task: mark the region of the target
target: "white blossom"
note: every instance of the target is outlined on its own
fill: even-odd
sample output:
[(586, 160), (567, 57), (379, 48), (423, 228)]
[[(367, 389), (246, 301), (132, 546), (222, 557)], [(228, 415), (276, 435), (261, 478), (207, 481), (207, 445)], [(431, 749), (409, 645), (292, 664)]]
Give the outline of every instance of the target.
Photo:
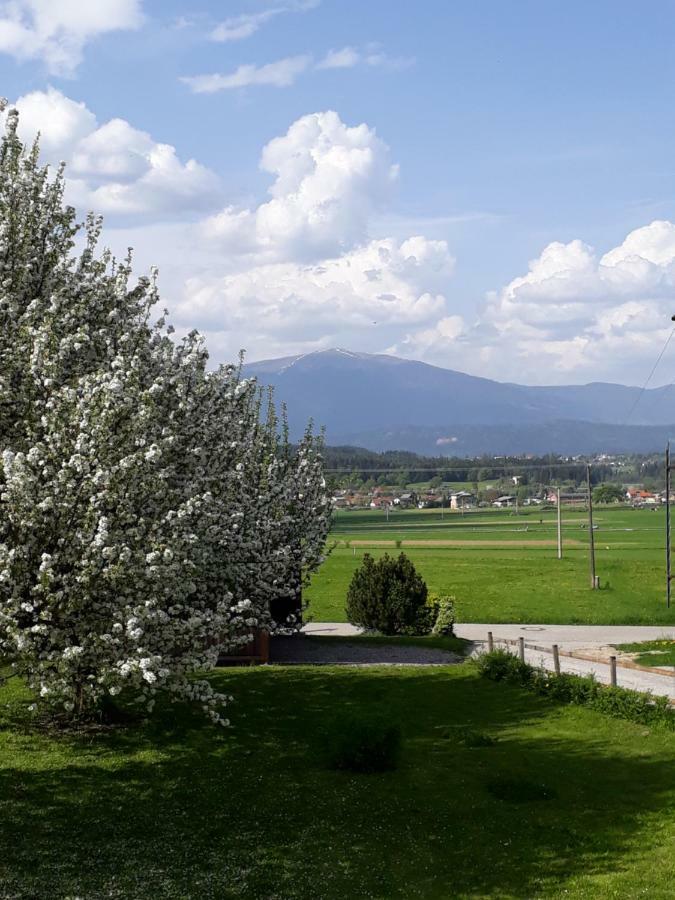
[[(97, 249), (102, 222), (91, 214), (82, 227), (63, 203), (63, 170), (51, 176), (39, 166), (36, 150), (25, 150), (16, 136), (16, 116), (9, 116), (0, 154), (0, 496), (0, 654), (23, 675), (42, 701), (78, 714), (129, 687), (149, 711), (159, 690), (203, 706), (216, 723), (227, 724), (221, 710), (228, 701), (197, 675), (213, 667), (221, 650), (246, 642), (254, 628), (298, 628), (301, 587), (323, 558), (330, 511), (322, 475), (321, 442), (309, 430), (297, 448), (289, 444), (284, 427), (254, 381), (242, 379), (237, 364), (209, 372), (203, 339), (195, 332), (175, 342), (163, 317), (153, 324), (151, 311), (158, 298), (155, 272), (132, 283), (131, 263)], [(78, 230), (84, 250), (72, 255)]]

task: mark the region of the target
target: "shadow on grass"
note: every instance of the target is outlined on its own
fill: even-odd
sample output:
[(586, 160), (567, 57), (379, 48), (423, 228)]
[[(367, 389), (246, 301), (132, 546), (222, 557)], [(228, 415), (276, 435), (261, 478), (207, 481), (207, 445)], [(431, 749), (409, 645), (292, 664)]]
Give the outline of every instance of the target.
[[(478, 679), (470, 670), (360, 670), (282, 668), (219, 673), (213, 680), (237, 697), (231, 711), (234, 727), (224, 733), (183, 709), (167, 708), (156, 723), (94, 735), (58, 738), (18, 731), (0, 733), (0, 895), (21, 898), (48, 896), (194, 898), (527, 897), (546, 895), (583, 876), (588, 896), (593, 896), (594, 876), (612, 877), (624, 891), (643, 855), (653, 847), (646, 822), (651, 815), (671, 830), (675, 765), (671, 751), (660, 737), (645, 738), (641, 729), (582, 710), (561, 709), (519, 690)], [(402, 725), (406, 741), (399, 770), (372, 776), (328, 771), (322, 763), (326, 732), (337, 712), (382, 715)], [(469, 728), (496, 739), (475, 747), (464, 739)], [(666, 872), (652, 891), (663, 896), (670, 883)]]

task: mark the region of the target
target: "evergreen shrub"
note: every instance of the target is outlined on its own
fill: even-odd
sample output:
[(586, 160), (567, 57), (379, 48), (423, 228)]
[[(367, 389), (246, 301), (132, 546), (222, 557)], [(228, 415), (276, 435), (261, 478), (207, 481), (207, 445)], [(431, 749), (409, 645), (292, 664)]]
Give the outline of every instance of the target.
[(386, 554), (377, 561), (369, 554), (364, 554), (363, 563), (354, 574), (348, 590), (346, 608), (348, 621), (355, 625), (387, 635), (428, 634), (434, 623), (434, 608), (427, 604), (427, 586), (408, 557), (403, 552), (395, 559)]

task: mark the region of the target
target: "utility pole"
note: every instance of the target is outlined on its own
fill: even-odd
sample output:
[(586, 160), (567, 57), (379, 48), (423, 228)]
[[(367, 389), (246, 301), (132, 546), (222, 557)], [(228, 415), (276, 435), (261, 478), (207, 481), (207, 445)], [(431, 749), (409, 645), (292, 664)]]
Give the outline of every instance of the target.
[(670, 443), (669, 440), (666, 447), (665, 464), (666, 509), (666, 596), (667, 608), (671, 607), (671, 583), (672, 579), (671, 568), (671, 534), (670, 501), (671, 468), (670, 458)]
[(587, 478), (588, 502), (588, 517), (589, 539), (589, 555), (590, 567), (591, 589), (598, 589), (598, 579), (596, 575), (595, 564), (595, 556), (594, 537), (592, 503), (591, 474), (591, 467), (588, 463), (586, 472)]
[[(666, 446), (665, 469), (666, 505), (666, 580), (667, 584), (666, 597), (667, 608), (671, 607), (671, 583), (672, 579), (671, 566), (671, 531), (670, 500), (671, 472), (672, 468), (670, 460), (670, 441), (668, 441)], [(675, 315), (673, 315), (670, 320), (675, 322)]]
[(563, 555), (562, 540), (562, 529), (561, 506), (561, 493), (559, 485), (557, 488), (557, 555), (558, 559), (562, 559)]

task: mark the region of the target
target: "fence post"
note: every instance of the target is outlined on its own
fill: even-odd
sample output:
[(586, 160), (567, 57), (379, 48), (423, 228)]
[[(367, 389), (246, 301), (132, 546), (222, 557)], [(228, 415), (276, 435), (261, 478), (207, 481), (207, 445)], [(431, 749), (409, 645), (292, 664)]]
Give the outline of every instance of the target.
[(617, 660), (616, 656), (610, 656), (610, 682), (613, 687), (617, 686)]
[(488, 648), (488, 652), (493, 652), (494, 648), (494, 643), (492, 630), (488, 632), (487, 642)]
[(525, 655), (524, 638), (520, 636), (518, 640), (519, 644), (519, 657), (522, 663), (525, 661)]
[(553, 657), (555, 674), (559, 676), (561, 674), (559, 652), (559, 648), (557, 644), (553, 644), (552, 648), (553, 652)]

